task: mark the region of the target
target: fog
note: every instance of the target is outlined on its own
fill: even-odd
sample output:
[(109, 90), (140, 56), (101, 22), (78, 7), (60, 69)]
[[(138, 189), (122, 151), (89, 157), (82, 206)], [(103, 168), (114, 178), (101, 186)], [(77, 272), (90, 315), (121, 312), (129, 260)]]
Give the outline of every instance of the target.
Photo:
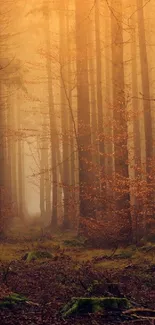
[(18, 1), (14, 2), (2, 1), (0, 16), (1, 22), (0, 46), (1, 104), (1, 187), (8, 193), (17, 215), (23, 220), (35, 215), (54, 227), (61, 225), (68, 228), (78, 227), (80, 218), (86, 219), (90, 218), (105, 224), (107, 234), (114, 219), (117, 220), (118, 231), (122, 230), (140, 238), (146, 235), (147, 224), (152, 223), (154, 212), (154, 146), (155, 135), (154, 128), (155, 114), (154, 65), (155, 49), (154, 45), (155, 25), (154, 19), (155, 5), (152, 1), (112, 1), (76, 1), (71, 0), (55, 1)]
[(126, 325), (143, 324), (154, 324), (155, 314), (155, 120), (155, 0), (0, 0), (0, 7), (0, 319), (2, 325), (26, 325), (30, 324), (43, 325), (82, 324), (106, 325), (122, 324)]

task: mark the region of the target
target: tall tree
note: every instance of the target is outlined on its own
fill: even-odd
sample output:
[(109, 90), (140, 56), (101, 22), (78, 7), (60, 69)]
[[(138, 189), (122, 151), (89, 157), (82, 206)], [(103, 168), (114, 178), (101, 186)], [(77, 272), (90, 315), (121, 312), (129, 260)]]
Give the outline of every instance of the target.
[(103, 171), (104, 173), (105, 169), (105, 148), (104, 144), (103, 127), (103, 105), (102, 86), (102, 62), (101, 43), (101, 38), (100, 19), (100, 0), (96, 0), (95, 5), (95, 22), (96, 50), (96, 75), (97, 95), (97, 115), (98, 125), (99, 143), (99, 150), (100, 164)]
[[(78, 196), (78, 191), (76, 190), (77, 174), (77, 155), (76, 150), (77, 152), (76, 134), (75, 130), (76, 124), (76, 106), (74, 98), (74, 92), (76, 88), (75, 81), (75, 77), (74, 72), (76, 68), (75, 65), (75, 41), (73, 38), (72, 26), (75, 22), (74, 17), (72, 13), (72, 7), (74, 10), (74, 4), (71, 0), (67, 0), (66, 3), (67, 12), (66, 13), (67, 23), (66, 21), (67, 27), (67, 54), (66, 56), (68, 61), (67, 66), (67, 72), (68, 94), (66, 93), (67, 97), (68, 115), (69, 147), (69, 151), (70, 171), (69, 169), (70, 175), (70, 190), (69, 197), (70, 195), (69, 214), (74, 216), (71, 220), (71, 226), (75, 225), (75, 221), (77, 213), (75, 212), (79, 209), (75, 203), (76, 199)], [(76, 206), (76, 211), (75, 209)]]
[(109, 12), (107, 13), (104, 6), (105, 17), (104, 18), (104, 31), (103, 35), (104, 49), (105, 58), (104, 62), (105, 78), (105, 89), (104, 87), (105, 95), (105, 113), (106, 117), (105, 126), (105, 135), (106, 133), (105, 142), (106, 156), (105, 160), (106, 176), (107, 181), (106, 184), (106, 193), (107, 209), (108, 217), (110, 213), (111, 215), (111, 202), (113, 201), (114, 195), (112, 188), (112, 184), (111, 181), (114, 169), (113, 158), (113, 130), (112, 119), (113, 121), (112, 114), (112, 89), (111, 91), (112, 86), (111, 82), (112, 76), (111, 55), (112, 57), (111, 48), (111, 29), (110, 22), (111, 24)]
[(2, 88), (1, 79), (0, 82), (0, 237), (3, 236), (3, 198), (2, 193), (4, 185), (4, 165), (5, 167), (4, 158), (4, 140), (3, 123), (4, 118), (3, 114), (3, 110), (2, 93)]
[(23, 140), (20, 134), (22, 130), (22, 125), (21, 108), (21, 104), (20, 95), (19, 93), (19, 97), (17, 109), (17, 117), (16, 115), (17, 121), (18, 136), (17, 151), (17, 160), (18, 164), (17, 168), (18, 174), (18, 181), (17, 185), (18, 195), (18, 213), (20, 218), (23, 219), (24, 219), (25, 201), (25, 193), (24, 174), (24, 161), (23, 157), (24, 153)]
[(76, 27), (76, 53), (77, 75), (77, 90), (78, 122), (78, 146), (79, 178), (79, 188), (80, 210), (80, 216), (84, 217), (88, 217), (92, 215), (91, 194), (90, 192), (92, 179), (91, 174), (91, 163), (92, 159), (91, 154), (91, 138), (90, 115), (89, 88), (88, 85), (88, 64), (87, 41), (88, 15), (89, 9), (89, 5), (87, 0), (75, 0)]
[[(132, 15), (131, 22), (131, 46), (132, 66), (132, 97), (133, 117), (133, 121), (134, 141), (134, 152), (135, 164), (138, 166), (136, 167), (140, 166), (141, 162), (141, 148), (140, 133), (140, 129), (138, 111), (138, 107), (139, 103), (138, 98), (138, 81), (137, 62), (137, 47), (136, 30), (136, 26), (135, 15)], [(135, 176), (139, 175), (138, 174), (137, 167), (135, 170)]]
[[(125, 90), (124, 73), (123, 50), (123, 37), (122, 14), (122, 0), (112, 0), (111, 19), (112, 45), (112, 79), (113, 101), (113, 112), (114, 142), (115, 164), (116, 186), (116, 215), (119, 221), (123, 222), (122, 221), (123, 215), (125, 218), (124, 223), (129, 223), (129, 230), (132, 235), (132, 223), (130, 211), (130, 191), (128, 182), (129, 178), (128, 163), (128, 132), (126, 114)], [(121, 189), (123, 182), (124, 184), (123, 188)], [(120, 194), (120, 190), (123, 192)]]
[(146, 239), (147, 211), (149, 206), (150, 211), (155, 208), (153, 203), (154, 201), (154, 185), (151, 184), (152, 173), (151, 170), (151, 166), (153, 155), (153, 129), (151, 112), (150, 89), (149, 70), (148, 63), (148, 59), (146, 43), (145, 25), (144, 16), (144, 4), (143, 0), (136, 0), (137, 8), (137, 12), (138, 30), (139, 42), (140, 60), (141, 70), (142, 92), (143, 99), (144, 119), (145, 142), (146, 158), (146, 173), (147, 173), (146, 177), (148, 189), (144, 202), (143, 225), (143, 230), (142, 237)]
[(94, 164), (98, 162), (97, 156), (98, 152), (97, 143), (97, 127), (98, 129), (97, 120), (96, 93), (96, 89), (95, 70), (95, 65), (94, 48), (94, 39), (92, 21), (90, 21), (88, 31), (88, 56), (89, 70), (89, 74), (90, 94), (90, 107), (91, 113), (90, 111), (91, 119), (91, 126), (92, 130), (91, 134), (92, 138), (92, 146), (93, 150), (92, 159)]
[(141, 66), (141, 71), (142, 89), (142, 93), (144, 100), (143, 99), (144, 117), (145, 138), (146, 156), (146, 162), (147, 180), (149, 184), (150, 177), (149, 179), (150, 173), (150, 162), (153, 156), (153, 151), (152, 122), (151, 111), (150, 92), (149, 71), (148, 64), (148, 60), (146, 44), (145, 26), (144, 17), (144, 4), (143, 0), (136, 0), (137, 8), (138, 33), (139, 37), (140, 62)]
[(5, 158), (6, 168), (6, 178), (5, 176), (7, 188), (10, 190), (10, 193), (13, 199), (12, 186), (12, 168), (11, 164), (12, 156), (12, 148), (14, 144), (13, 137), (11, 136), (12, 122), (12, 118), (13, 108), (11, 104), (12, 104), (10, 93), (10, 86), (9, 88), (6, 84), (6, 116), (5, 127), (7, 136), (6, 143), (6, 154)]
[(54, 230), (57, 226), (57, 185), (58, 181), (57, 176), (57, 167), (56, 169), (57, 161), (56, 153), (57, 151), (57, 137), (56, 135), (57, 131), (55, 123), (55, 118), (52, 117), (55, 115), (54, 99), (53, 92), (53, 87), (52, 68), (50, 55), (51, 51), (51, 45), (50, 24), (49, 5), (49, 1), (43, 1), (44, 26), (45, 37), (46, 45), (46, 56), (47, 54), (46, 61), (47, 80), (48, 84), (48, 103), (49, 111), (50, 131), (51, 153), (52, 178), (53, 187), (52, 190), (52, 213), (51, 226)]
[[(94, 10), (92, 15), (90, 16), (87, 35), (88, 59), (88, 65), (89, 75), (88, 73), (89, 81), (90, 105), (90, 111), (91, 131), (92, 153), (92, 180), (93, 186), (92, 197), (93, 201), (95, 198), (96, 202), (100, 202), (100, 210), (102, 207), (102, 211), (105, 207), (105, 205), (100, 199), (101, 197), (101, 176), (103, 180), (104, 162), (103, 149), (104, 147), (103, 134), (103, 130), (102, 97), (102, 85), (97, 81), (101, 80), (101, 76), (102, 72), (100, 70), (100, 74), (98, 74), (97, 56), (99, 55), (99, 61), (101, 58), (101, 52), (97, 54), (97, 50), (102, 48), (95, 45), (99, 42), (98, 41), (97, 37), (100, 38), (100, 30), (99, 35), (96, 31), (95, 24), (96, 22), (94, 18)], [(94, 204), (94, 209), (93, 214), (95, 217), (98, 213), (97, 211), (99, 208), (99, 204), (96, 203), (96, 207)], [(100, 103), (99, 98), (102, 98)], [(99, 119), (99, 114), (102, 119)], [(97, 65), (97, 71), (95, 70)], [(97, 3), (94, 5), (97, 6)], [(101, 69), (101, 63), (100, 66)]]
[[(140, 131), (139, 114), (139, 110), (138, 89), (138, 79), (137, 62), (138, 64), (137, 55), (137, 46), (136, 27), (136, 23), (135, 14), (133, 14), (133, 11), (135, 11), (135, 6), (131, 8), (131, 56), (132, 64), (131, 62), (132, 80), (132, 99), (133, 127), (133, 131), (134, 159), (134, 177), (136, 182), (140, 176), (139, 167), (141, 167), (141, 146)], [(134, 209), (132, 218), (133, 222), (133, 239), (136, 243), (138, 239), (138, 231), (137, 216), (139, 208), (138, 207), (138, 202), (136, 198), (133, 193), (133, 201)]]
[(60, 48), (59, 59), (60, 59), (61, 79), (61, 89), (60, 93), (61, 99), (61, 118), (62, 140), (63, 161), (62, 169), (63, 173), (62, 174), (62, 178), (64, 197), (64, 219), (63, 223), (65, 229), (69, 227), (69, 196), (70, 174), (70, 166), (69, 153), (70, 155), (69, 146), (69, 117), (68, 104), (66, 95), (66, 91), (69, 97), (68, 78), (68, 66), (67, 45), (68, 47), (67, 40), (67, 5), (65, 0), (61, 0), (60, 4), (59, 13), (59, 32), (60, 40), (59, 44)]
[(46, 174), (45, 167), (45, 161), (46, 155), (44, 153), (46, 149), (45, 148), (45, 120), (43, 120), (42, 125), (42, 130), (40, 140), (38, 137), (38, 148), (40, 152), (39, 151), (40, 161), (40, 187), (39, 185), (40, 193), (40, 211), (42, 220), (45, 220), (45, 172)]

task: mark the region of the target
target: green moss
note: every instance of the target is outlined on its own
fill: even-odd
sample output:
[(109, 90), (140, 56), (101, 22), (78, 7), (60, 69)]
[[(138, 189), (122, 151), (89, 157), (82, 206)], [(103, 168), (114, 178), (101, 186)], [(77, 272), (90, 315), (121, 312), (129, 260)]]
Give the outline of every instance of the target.
[(22, 303), (27, 301), (29, 300), (25, 297), (21, 295), (14, 293), (10, 294), (12, 295), (7, 296), (0, 300), (0, 309), (8, 307), (6, 308), (10, 308), (14, 306), (19, 303)]
[(122, 252), (119, 256), (118, 254), (118, 258), (125, 259), (131, 258), (133, 256), (133, 252), (128, 251), (124, 252), (126, 251)]
[(64, 317), (72, 316), (75, 315), (80, 315), (90, 313), (95, 313), (100, 312), (104, 313), (106, 311), (119, 311), (126, 309), (130, 307), (130, 303), (129, 302), (126, 298), (106, 297), (102, 297), (96, 298), (97, 297), (87, 298), (80, 297), (78, 298), (72, 298), (70, 302), (66, 305), (64, 307), (62, 311), (63, 318)]
[(29, 262), (40, 259), (51, 259), (53, 257), (51, 253), (46, 251), (32, 251), (27, 253), (26, 253), (23, 258), (25, 260), (28, 262)]
[(63, 241), (63, 242), (65, 246), (76, 247), (84, 247), (86, 244), (86, 238), (82, 237), (78, 237), (71, 239), (67, 239)]

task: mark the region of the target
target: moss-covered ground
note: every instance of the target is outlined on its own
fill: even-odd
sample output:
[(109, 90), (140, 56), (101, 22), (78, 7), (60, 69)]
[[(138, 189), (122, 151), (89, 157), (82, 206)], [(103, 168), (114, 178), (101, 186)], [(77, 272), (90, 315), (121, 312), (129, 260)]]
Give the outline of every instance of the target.
[(11, 293), (26, 297), (32, 304), (14, 304), (13, 308), (9, 309), (3, 308), (0, 309), (0, 317), (3, 325), (35, 324), (38, 325), (46, 324), (50, 325), (65, 324), (73, 324), (77, 325), (90, 324), (96, 325), (103, 324), (112, 324), (121, 323), (134, 325), (134, 321), (142, 321), (138, 324), (151, 324), (152, 319), (148, 313), (146, 318), (144, 314), (142, 318), (138, 317), (137, 319), (128, 314), (122, 317), (117, 312), (115, 315), (111, 314), (105, 317), (101, 311), (97, 313), (87, 313), (83, 315), (75, 315), (70, 318), (64, 319), (62, 316), (61, 311), (65, 305), (71, 301), (73, 297), (80, 297), (84, 299), (93, 297), (99, 299), (108, 299), (113, 296), (116, 299), (127, 299), (131, 304), (132, 308), (147, 308), (153, 310), (155, 309), (155, 246), (152, 242), (140, 247), (132, 246), (107, 249), (96, 249), (88, 246), (84, 238), (77, 238), (76, 234), (68, 232), (63, 234), (58, 232), (56, 235), (45, 234), (40, 227), (23, 227), (21, 226), (8, 233), (6, 239), (0, 243), (0, 298), (6, 297)]
[(65, 252), (65, 254), (80, 262), (93, 261), (96, 267), (115, 268), (121, 268), (129, 265), (130, 264), (136, 265), (140, 263), (148, 263), (155, 264), (155, 244), (148, 242), (145, 246), (137, 247), (133, 245), (125, 247), (119, 247), (116, 249), (96, 249), (85, 245), (85, 238), (78, 238), (75, 234), (70, 232), (64, 233), (58, 233), (52, 236), (42, 234), (42, 229), (38, 227), (24, 228), (24, 233), (22, 227), (18, 231), (15, 229), (8, 233), (6, 240), (0, 242), (0, 260), (3, 261), (19, 260), (26, 252), (30, 252), (40, 250), (47, 250), (52, 253), (52, 252), (57, 253), (61, 251)]

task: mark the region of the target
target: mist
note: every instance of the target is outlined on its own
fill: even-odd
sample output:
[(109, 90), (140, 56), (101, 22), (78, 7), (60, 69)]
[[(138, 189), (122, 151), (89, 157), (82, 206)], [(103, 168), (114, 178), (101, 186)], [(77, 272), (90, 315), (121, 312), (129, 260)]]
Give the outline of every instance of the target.
[[(0, 244), (8, 256), (8, 261), (16, 260), (15, 251), (21, 263), (29, 263), (31, 259), (29, 253), (41, 251), (31, 260), (43, 259), (47, 252), (58, 261), (57, 268), (62, 255), (65, 269), (68, 256), (79, 263), (91, 262), (92, 274), (89, 281), (96, 281), (94, 273), (94, 263), (108, 260), (103, 269), (110, 269), (109, 260), (113, 269), (118, 267), (119, 261), (121, 270), (125, 270), (131, 265), (138, 268), (138, 260), (146, 275), (144, 264), (154, 265), (155, 225), (155, 70), (155, 4), (153, 0), (56, 0), (51, 1), (47, 0), (16, 1), (2, 0), (0, 7)], [(113, 297), (129, 299), (124, 290), (122, 297), (119, 289), (119, 295), (111, 292)], [(7, 262), (4, 257), (0, 257), (2, 264)], [(149, 308), (147, 296), (145, 306), (139, 306)], [(6, 275), (4, 283), (9, 288)], [(95, 324), (100, 324), (100, 320), (95, 318)], [(125, 265), (121, 260), (124, 255)], [(77, 294), (84, 296), (79, 290)], [(87, 271), (82, 269), (83, 275)], [(127, 310), (129, 305), (125, 302)]]

